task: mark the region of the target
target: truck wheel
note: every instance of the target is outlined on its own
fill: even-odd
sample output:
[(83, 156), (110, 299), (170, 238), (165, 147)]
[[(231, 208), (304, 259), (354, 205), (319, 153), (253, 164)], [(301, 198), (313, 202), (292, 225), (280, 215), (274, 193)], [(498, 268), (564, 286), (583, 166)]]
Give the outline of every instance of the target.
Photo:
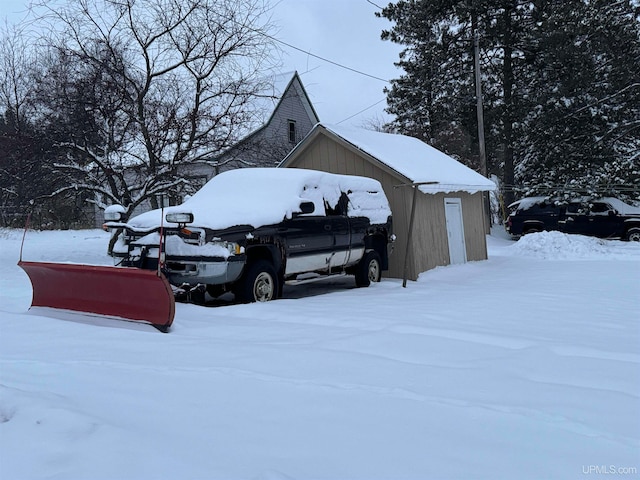
[(381, 259), (379, 255), (376, 251), (372, 250), (367, 252), (366, 253), (359, 263), (356, 270), (355, 275), (356, 287), (368, 287), (371, 282), (379, 282), (381, 278)]
[(277, 275), (273, 267), (270, 262), (262, 260), (251, 264), (234, 291), (237, 300), (243, 303), (262, 302), (269, 301), (276, 298), (278, 294), (278, 284)]
[(206, 290), (205, 286), (200, 284), (190, 290), (188, 294), (190, 299), (191, 303), (198, 305), (206, 305), (206, 295), (205, 297)]
[(206, 289), (207, 293), (212, 297), (217, 298), (223, 295), (227, 291), (224, 285), (216, 284), (207, 284)]
[(626, 236), (626, 240), (631, 241), (640, 242), (640, 228), (635, 227), (628, 230)]

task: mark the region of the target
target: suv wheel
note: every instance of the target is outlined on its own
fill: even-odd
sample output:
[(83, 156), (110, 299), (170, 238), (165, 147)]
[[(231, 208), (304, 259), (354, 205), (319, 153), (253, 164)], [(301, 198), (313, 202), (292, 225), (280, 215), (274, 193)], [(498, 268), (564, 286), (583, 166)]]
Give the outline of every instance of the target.
[(371, 282), (379, 282), (381, 278), (381, 259), (379, 254), (375, 250), (367, 251), (357, 267), (355, 274), (356, 286), (359, 287), (368, 287)]
[(261, 260), (250, 265), (248, 269), (239, 282), (235, 291), (236, 299), (242, 303), (263, 302), (272, 300), (276, 298), (278, 294), (278, 278), (274, 269), (270, 262)]
[(636, 227), (632, 228), (631, 228), (627, 231), (626, 238), (629, 241), (633, 241), (640, 242), (640, 228)]

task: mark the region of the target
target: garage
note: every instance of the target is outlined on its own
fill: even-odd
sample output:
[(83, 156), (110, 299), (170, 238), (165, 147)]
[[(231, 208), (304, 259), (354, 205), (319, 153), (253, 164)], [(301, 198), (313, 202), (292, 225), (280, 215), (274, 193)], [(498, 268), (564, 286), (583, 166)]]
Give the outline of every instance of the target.
[(393, 224), (397, 240), (387, 277), (416, 280), (421, 272), (440, 266), (487, 259), (486, 232), (487, 227), (483, 207), (483, 192), (495, 190), (493, 182), (440, 151), (417, 139), (403, 135), (318, 123), (280, 164), (280, 168), (306, 168), (341, 174), (365, 176), (380, 181), (389, 200), (393, 215)]

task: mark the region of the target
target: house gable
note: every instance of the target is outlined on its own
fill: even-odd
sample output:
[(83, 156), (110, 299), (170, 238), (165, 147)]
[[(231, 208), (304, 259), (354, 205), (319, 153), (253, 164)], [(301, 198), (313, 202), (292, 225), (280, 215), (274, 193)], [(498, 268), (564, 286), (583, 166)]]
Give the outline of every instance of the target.
[[(248, 135), (222, 155), (218, 160), (221, 165), (220, 171), (247, 166), (276, 166), (312, 129), (318, 121), (317, 115), (303, 87), (297, 72), (294, 73), (278, 99), (272, 98), (275, 106), (263, 125)], [(296, 131), (291, 139), (291, 124)]]

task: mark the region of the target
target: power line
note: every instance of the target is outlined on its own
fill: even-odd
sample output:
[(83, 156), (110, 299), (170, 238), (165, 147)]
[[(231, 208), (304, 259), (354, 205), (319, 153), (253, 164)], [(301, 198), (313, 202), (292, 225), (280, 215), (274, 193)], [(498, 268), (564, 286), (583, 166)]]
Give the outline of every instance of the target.
[(366, 0), (367, 2), (381, 10), (383, 10), (383, 7), (382, 7), (378, 5), (372, 1), (370, 0)]
[[(235, 24), (240, 26), (288, 47), (333, 65), (367, 77), (387, 83), (391, 83), (389, 80), (381, 78), (339, 63), (309, 52), (277, 38), (259, 29), (250, 27), (237, 21), (234, 18), (222, 15), (223, 18)], [(220, 28), (224, 28), (221, 24)]]
[(384, 79), (350, 67), (328, 59), (304, 50), (300, 48), (290, 44), (284, 41), (271, 36), (264, 33), (264, 35), (271, 39), (288, 47), (323, 61), (339, 67), (367, 77), (387, 83), (390, 83), (389, 80)]
[[(381, 78), (339, 63), (312, 53), (268, 34), (260, 30), (249, 28), (253, 31), (290, 48), (325, 62), (354, 73), (387, 83), (391, 83), (389, 80)], [(345, 119), (341, 120), (338, 124), (342, 123), (385, 101), (387, 99), (382, 99)], [(227, 19), (234, 23), (239, 24), (235, 19), (226, 17)], [(368, 2), (380, 8), (382, 8), (370, 2)]]
[(385, 101), (387, 99), (381, 99), (375, 103), (350, 116), (344, 119), (339, 122), (337, 122), (338, 125), (355, 117), (368, 110)]

